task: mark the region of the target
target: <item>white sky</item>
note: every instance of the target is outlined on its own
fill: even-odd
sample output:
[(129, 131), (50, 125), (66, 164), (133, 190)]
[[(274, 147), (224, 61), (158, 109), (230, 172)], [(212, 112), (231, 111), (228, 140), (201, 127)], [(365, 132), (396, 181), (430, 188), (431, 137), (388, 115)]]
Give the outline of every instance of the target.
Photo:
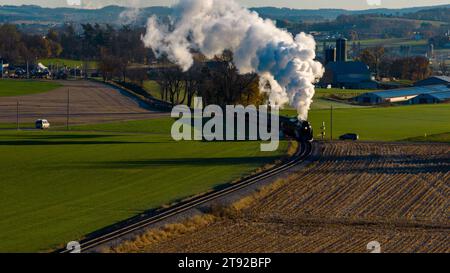
[[(373, 0), (236, 0), (246, 6), (250, 7), (263, 6), (270, 6), (296, 8), (314, 9), (321, 8), (332, 8), (355, 9), (382, 8), (398, 8), (416, 6), (427, 6), (445, 4), (450, 4), (449, 0)], [(82, 1), (91, 7), (101, 7), (107, 5), (115, 4), (124, 6), (133, 2), (137, 3), (141, 6), (150, 6), (161, 5), (166, 6), (174, 3), (178, 0), (0, 0), (0, 5), (12, 5), (33, 4), (48, 7), (67, 6), (67, 2), (76, 3)]]

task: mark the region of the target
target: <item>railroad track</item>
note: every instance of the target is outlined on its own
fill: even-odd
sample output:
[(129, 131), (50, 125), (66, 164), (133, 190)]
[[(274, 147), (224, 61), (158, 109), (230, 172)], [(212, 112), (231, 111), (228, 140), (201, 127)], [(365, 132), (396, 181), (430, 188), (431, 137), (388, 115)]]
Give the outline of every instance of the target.
[[(261, 181), (275, 176), (284, 172), (302, 163), (311, 156), (313, 149), (313, 144), (308, 142), (300, 142), (300, 148), (292, 158), (284, 163), (267, 171), (248, 177), (221, 190), (215, 191), (176, 205), (162, 211), (155, 215), (150, 216), (125, 226), (113, 230), (109, 232), (96, 237), (87, 239), (80, 241), (81, 250), (85, 252), (101, 245), (115, 240), (141, 229), (162, 221), (168, 218), (181, 213), (198, 206), (235, 192)], [(73, 250), (62, 249), (57, 251), (57, 253), (69, 253)]]

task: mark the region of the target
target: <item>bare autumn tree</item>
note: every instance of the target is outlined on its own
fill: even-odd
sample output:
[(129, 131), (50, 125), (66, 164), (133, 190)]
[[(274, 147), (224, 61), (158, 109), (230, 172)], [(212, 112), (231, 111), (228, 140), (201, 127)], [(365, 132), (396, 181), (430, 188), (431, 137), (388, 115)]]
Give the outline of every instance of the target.
[(415, 81), (424, 79), (430, 76), (431, 72), (430, 64), (427, 58), (420, 56), (410, 57), (397, 59), (393, 61), (391, 65), (390, 74), (394, 77), (403, 79), (407, 79)]
[(130, 69), (127, 74), (129, 79), (134, 83), (141, 87), (143, 87), (144, 83), (144, 81), (148, 79), (147, 70), (145, 69)]
[(265, 101), (265, 96), (259, 91), (259, 77), (253, 73), (241, 75), (233, 62), (233, 57), (229, 51), (211, 61), (195, 62), (193, 66), (187, 71), (183, 72), (175, 65), (166, 64), (150, 72), (150, 78), (154, 79), (160, 86), (161, 99), (169, 102), (173, 104), (185, 104), (192, 108), (194, 96), (202, 97), (205, 105), (216, 104), (222, 106), (233, 104), (241, 104), (245, 105), (254, 104), (263, 104)]
[(162, 100), (169, 101), (172, 105), (176, 105), (181, 103), (185, 103), (183, 99), (180, 100), (183, 83), (183, 74), (180, 68), (176, 66), (165, 66), (158, 69), (156, 77), (156, 81), (159, 85), (161, 89), (161, 96)]
[(186, 104), (190, 107), (192, 107), (193, 99), (199, 92), (200, 87), (202, 82), (202, 77), (201, 66), (199, 63), (195, 63), (193, 67), (191, 67), (188, 71), (184, 73), (184, 96), (183, 101), (186, 100)]
[(115, 57), (110, 53), (108, 49), (104, 48), (100, 48), (101, 55), (100, 53), (99, 69), (102, 73), (102, 76), (104, 81), (111, 80), (114, 75), (117, 71), (119, 65), (120, 65)]
[(257, 76), (256, 74), (251, 74), (241, 75), (233, 62), (233, 53), (226, 51), (220, 56), (216, 57), (214, 61), (207, 62), (203, 72), (206, 79), (201, 88), (201, 95), (208, 104), (215, 104), (223, 106), (234, 104), (241, 101), (243, 94), (251, 85), (256, 80)]
[[(239, 104), (246, 105), (263, 105), (267, 103), (267, 99), (268, 99), (267, 93), (265, 93), (261, 92), (260, 87), (260, 77), (254, 74), (252, 74), (248, 76), (252, 79), (253, 79), (249, 85), (244, 89), (242, 93), (241, 98), (238, 102)], [(271, 89), (270, 83), (266, 83), (267, 87)]]
[(382, 46), (376, 46), (376, 47), (364, 49), (360, 54), (361, 55), (357, 58), (361, 61), (368, 65), (371, 70), (376, 73), (377, 78), (379, 77), (380, 71), (380, 63), (382, 62), (383, 58), (385, 55), (385, 48)]
[(439, 65), (439, 68), (443, 75), (448, 75), (449, 71), (449, 67), (448, 66), (445, 62), (446, 61), (441, 61)]

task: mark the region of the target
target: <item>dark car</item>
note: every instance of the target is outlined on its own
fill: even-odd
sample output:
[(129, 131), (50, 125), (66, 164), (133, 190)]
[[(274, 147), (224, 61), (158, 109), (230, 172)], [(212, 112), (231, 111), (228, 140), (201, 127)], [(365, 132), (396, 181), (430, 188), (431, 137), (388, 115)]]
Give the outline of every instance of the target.
[(348, 140), (356, 141), (359, 140), (359, 136), (358, 134), (350, 133), (348, 134), (346, 134), (339, 137), (339, 139), (343, 141)]
[(17, 68), (14, 73), (15, 73), (16, 77), (25, 77), (27, 73), (26, 70), (25, 70), (21, 68)]
[(56, 80), (57, 79), (67, 80), (68, 76), (66, 72), (67, 71), (61, 70), (57, 72), (55, 76)]

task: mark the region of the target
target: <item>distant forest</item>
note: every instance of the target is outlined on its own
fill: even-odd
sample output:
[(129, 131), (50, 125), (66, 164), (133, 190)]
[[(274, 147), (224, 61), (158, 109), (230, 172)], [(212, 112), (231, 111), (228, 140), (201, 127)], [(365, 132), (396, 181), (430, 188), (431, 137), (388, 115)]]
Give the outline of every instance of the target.
[[(337, 33), (341, 34), (349, 38), (356, 39), (387, 38), (397, 38), (412, 37), (413, 33), (421, 33), (425, 38), (429, 38), (445, 32), (450, 29), (450, 7), (436, 9), (424, 10), (413, 13), (408, 13), (403, 15), (381, 14), (374, 13), (368, 14), (347, 15), (345, 14), (339, 15), (336, 19), (317, 22), (293, 22), (288, 19), (278, 21), (278, 25), (288, 29), (293, 33), (297, 33), (303, 31), (309, 32), (313, 31)], [(353, 37), (356, 33), (357, 37)]]
[[(279, 27), (286, 28), (295, 34), (301, 31), (329, 31), (342, 32), (350, 29), (375, 35), (382, 35), (390, 37), (401, 35), (411, 31), (430, 28), (435, 32), (439, 25), (450, 27), (450, 4), (436, 7), (424, 7), (400, 9), (376, 9), (356, 11), (337, 9), (304, 10), (283, 8), (265, 7), (251, 9), (265, 18), (276, 20)], [(111, 6), (96, 10), (90, 10), (67, 8), (44, 8), (36, 6), (0, 6), (0, 23), (6, 23), (15, 24), (29, 32), (34, 32), (44, 34), (51, 28), (68, 23), (78, 26), (85, 23), (118, 25), (129, 24), (143, 27), (150, 16), (155, 15), (162, 17), (166, 17), (172, 14), (172, 9), (167, 7), (155, 7), (143, 8), (135, 18), (128, 18), (122, 15), (126, 8), (115, 6)], [(440, 24), (423, 25), (419, 22), (414, 22), (413, 20), (432, 21)], [(397, 20), (402, 19), (401, 25)]]

